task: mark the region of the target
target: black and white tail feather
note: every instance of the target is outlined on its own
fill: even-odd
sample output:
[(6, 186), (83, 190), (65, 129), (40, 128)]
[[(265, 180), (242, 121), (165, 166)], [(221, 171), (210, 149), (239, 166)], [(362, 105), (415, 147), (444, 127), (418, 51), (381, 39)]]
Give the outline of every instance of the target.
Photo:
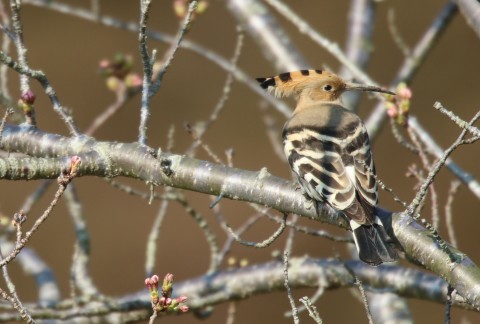
[(380, 88), (345, 83), (341, 78), (329, 72), (318, 70), (303, 70), (281, 74), (274, 77), (257, 79), (263, 88), (272, 92), (277, 96), (295, 96), (299, 102), (292, 116), (286, 123), (283, 130), (283, 140), (284, 150), (290, 165), (305, 193), (316, 202), (325, 202), (337, 210), (341, 211), (349, 220), (360, 259), (370, 265), (375, 266), (385, 262), (393, 262), (398, 258), (380, 219), (374, 214), (378, 199), (377, 187), (374, 175), (375, 169), (366, 130), (359, 117), (342, 106), (339, 97), (344, 91), (355, 90), (389, 92)]

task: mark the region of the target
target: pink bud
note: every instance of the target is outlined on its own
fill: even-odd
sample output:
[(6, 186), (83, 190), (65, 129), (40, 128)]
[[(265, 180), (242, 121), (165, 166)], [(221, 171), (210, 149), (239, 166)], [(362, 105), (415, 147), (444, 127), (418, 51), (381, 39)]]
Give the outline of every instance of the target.
[(397, 107), (389, 109), (388, 108), (387, 113), (390, 118), (394, 118), (398, 116), (398, 110), (395, 108)]
[(36, 97), (34, 93), (31, 89), (29, 89), (25, 91), (21, 94), (21, 100), (30, 105), (34, 104)]
[(104, 59), (99, 62), (99, 68), (102, 69), (106, 69), (110, 67), (111, 66), (111, 62), (107, 59)]
[(176, 300), (178, 303), (182, 303), (186, 301), (188, 298), (187, 296), (180, 296), (176, 298)]
[(165, 279), (164, 280), (169, 282), (173, 282), (174, 276), (173, 274), (169, 273), (165, 276)]
[(150, 282), (150, 278), (146, 278), (145, 281), (144, 281), (147, 288), (148, 289), (150, 290), (151, 286)]
[(143, 82), (142, 78), (137, 74), (135, 73), (129, 73), (125, 78), (125, 84), (130, 88), (137, 88), (142, 86)]
[(183, 305), (179, 307), (180, 311), (185, 312), (187, 312), (189, 309), (189, 307), (185, 305)]
[(407, 87), (403, 87), (397, 92), (398, 96), (404, 99), (411, 99), (412, 95), (412, 91)]
[(159, 281), (159, 277), (156, 275), (154, 275), (150, 278), (153, 285), (157, 285)]

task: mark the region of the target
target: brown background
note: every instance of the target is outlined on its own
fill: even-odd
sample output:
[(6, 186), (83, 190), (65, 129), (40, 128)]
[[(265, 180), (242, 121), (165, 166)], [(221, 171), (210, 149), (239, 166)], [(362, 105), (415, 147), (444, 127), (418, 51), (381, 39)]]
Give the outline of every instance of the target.
[[(25, 39), (31, 66), (46, 73), (64, 105), (72, 109), (79, 127), (84, 130), (115, 99), (97, 72), (98, 60), (112, 57), (116, 52), (131, 53), (135, 58), (135, 69), (140, 72), (137, 35), (48, 10), (25, 5), (23, 12)], [(76, 179), (90, 231), (92, 244), (91, 271), (95, 282), (106, 295), (120, 295), (142, 289), (144, 276), (145, 242), (159, 203), (149, 206), (145, 201), (116, 191), (99, 178)], [(461, 15), (457, 15), (412, 83), (413, 94), (412, 111), (443, 148), (456, 138), (459, 130), (431, 106), (438, 100), (465, 119), (470, 119), (479, 108), (479, 72), (480, 43)], [(187, 50), (180, 50), (159, 92), (152, 101), (148, 145), (165, 147), (168, 128), (173, 124), (176, 128), (174, 152), (181, 153), (192, 142), (182, 124), (206, 119), (220, 95), (227, 73), (202, 57)], [(275, 155), (265, 134), (258, 109), (261, 99), (242, 84), (235, 83), (229, 100), (219, 120), (204, 138), (221, 158), (225, 149), (235, 148), (234, 165), (252, 171), (266, 166), (273, 175), (291, 177), (286, 164)], [(379, 83), (388, 84), (404, 59), (387, 31), (387, 10), (394, 7), (398, 27), (408, 45), (414, 46), (446, 1), (426, 0), (422, 1), (403, 0), (378, 2), (374, 50), (368, 73)], [(196, 224), (181, 208), (174, 204), (170, 208), (162, 228), (156, 270), (159, 275), (172, 271), (179, 281), (203, 274), (209, 265), (208, 247)], [(29, 244), (54, 270), (65, 298), (69, 295), (69, 274), (74, 233), (66, 210), (62, 203)], [(417, 160), (394, 140), (386, 127), (373, 147), (379, 176), (407, 202), (413, 198), (415, 181), (405, 178), (406, 167)], [(211, 1), (208, 10), (197, 19), (188, 37), (228, 58), (232, 55), (235, 42), (235, 22), (223, 1)], [(285, 1), (323, 35), (343, 45), (345, 39), (349, 1), (304, 1)], [(478, 200), (463, 186), (454, 201), (455, 227), (460, 249), (480, 263)], [(281, 316), (290, 307), (284, 291), (240, 301), (237, 306), (236, 323), (292, 322)], [(367, 323), (363, 307), (347, 289), (326, 293), (316, 305), (325, 323)], [(98, 140), (133, 142), (137, 136), (140, 100), (139, 96), (128, 104), (95, 135)], [(0, 212), (11, 216), (39, 183), (1, 181)], [(278, 18), (311, 64), (320, 67), (325, 64), (335, 70), (339, 68), (338, 62), (285, 21)], [(239, 64), (251, 77), (272, 75), (277, 72), (247, 35)], [(293, 251), (296, 256), (331, 257), (335, 252), (347, 257), (344, 246), (334, 245), (325, 240), (297, 235)], [(36, 83), (32, 82), (38, 97), (36, 104), (39, 128), (66, 135), (66, 130)], [(156, 30), (174, 33), (179, 23), (172, 13), (171, 1), (154, 1), (149, 26)], [(128, 21), (138, 21), (138, 1), (103, 0), (101, 4), (102, 13)], [(443, 322), (444, 306), (422, 301), (410, 300), (416, 323)], [(231, 253), (238, 258), (247, 258), (252, 263), (270, 260), (272, 251), (283, 249), (285, 234), (271, 247), (262, 251), (235, 245)], [(453, 156), (460, 166), (480, 177), (479, 150), (477, 145), (460, 148)], [(11, 271), (22, 301), (34, 301), (37, 294), (32, 279), (24, 276), (18, 266), (12, 265)], [(232, 226), (240, 225), (253, 211), (240, 202), (222, 201), (223, 210)], [(209, 222), (222, 242), (225, 238), (208, 209), (209, 197), (189, 193), (188, 197)], [(250, 240), (263, 240), (275, 230), (276, 226), (265, 220), (244, 237)], [(452, 177), (448, 170), (442, 170), (437, 184), (442, 214), (448, 187)], [(453, 309), (453, 323), (479, 322), (479, 314)], [(52, 189), (29, 216), (29, 225), (37, 218), (54, 195)], [(227, 306), (219, 305), (207, 321), (211, 323), (225, 323)], [(366, 117), (376, 102), (364, 98), (360, 114)], [(191, 315), (168, 318), (173, 323), (189, 323), (198, 321)], [(10, 87), (13, 97), (18, 96), (18, 77), (10, 72)], [(382, 192), (381, 205), (391, 209), (399, 209), (390, 197)], [(161, 57), (167, 46), (163, 43), (149, 42), (150, 49), (157, 48)], [(279, 126), (279, 139), (284, 117), (270, 109)], [(312, 294), (313, 290), (298, 290), (294, 292), (295, 299)], [(339, 229), (305, 222), (311, 226), (343, 234)], [(120, 180), (147, 190), (140, 182)], [(201, 151), (198, 158), (211, 159)], [(446, 236), (444, 222), (439, 231)], [(82, 1), (66, 1), (77, 6)], [(428, 205), (424, 215), (430, 218)]]

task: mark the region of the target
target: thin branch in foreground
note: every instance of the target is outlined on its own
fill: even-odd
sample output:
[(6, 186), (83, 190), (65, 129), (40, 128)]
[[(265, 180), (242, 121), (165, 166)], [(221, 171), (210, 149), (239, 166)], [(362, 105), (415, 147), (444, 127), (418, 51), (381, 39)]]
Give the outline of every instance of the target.
[(0, 125), (0, 148), (1, 146), (2, 139), (3, 135), (3, 132), (7, 119), (9, 115), (13, 114), (13, 109), (11, 108), (7, 108), (4, 115), (1, 120)]
[[(80, 165), (81, 161), (78, 156), (72, 156), (70, 166), (64, 170), (58, 178), (59, 187), (53, 199), (50, 204), (41, 216), (36, 221), (30, 230), (26, 233), (24, 238), (22, 240), (18, 235), (14, 250), (9, 253), (9, 254), (6, 258), (2, 259), (0, 263), (0, 267), (4, 266), (14, 259), (18, 255), (28, 242), (31, 237), (45, 221), (48, 217), (53, 209), (56, 205), (66, 189), (68, 185), (73, 179), (76, 175)], [(19, 228), (20, 226), (16, 227)]]
[(368, 320), (369, 320), (369, 324), (373, 324), (374, 323), (372, 317), (369, 307), (367, 299), (362, 283), (358, 278), (359, 277), (355, 276), (355, 284), (359, 289), (361, 296), (362, 302), (363, 300), (363, 305), (364, 305)]
[[(447, 159), (453, 151), (461, 145), (465, 143), (464, 138), (468, 130), (464, 128), (460, 135), (457, 139), (444, 153), (442, 157), (434, 166), (429, 173), (427, 178), (421, 187), (418, 191), (415, 197), (412, 201), (407, 210), (408, 214), (413, 215), (414, 211), (421, 203), (424, 199), (428, 191), (428, 188), (431, 184), (443, 165), (444, 165)], [(469, 124), (470, 126), (477, 121), (480, 116), (480, 110), (472, 119)], [(479, 138), (474, 138), (476, 141)]]
[(399, 144), (403, 146), (408, 150), (417, 155), (418, 155), (418, 149), (413, 145), (406, 140), (400, 132), (398, 128), (398, 125), (394, 118), (389, 118), (391, 127), (390, 127), (392, 134)]
[[(239, 236), (246, 232), (249, 229), (259, 220), (260, 220), (262, 215), (260, 214), (255, 214), (246, 220), (236, 231), (236, 235)], [(234, 237), (229, 235), (221, 251), (219, 252), (217, 264), (221, 264), (225, 257), (230, 251), (232, 244), (236, 241)]]
[[(300, 299), (304, 305), (305, 306), (298, 307), (297, 310), (298, 314), (299, 314), (307, 309), (310, 314), (312, 312), (311, 311), (308, 306), (305, 305), (305, 302), (302, 301), (302, 299), (306, 299), (307, 300), (309, 305), (314, 307), (313, 308), (316, 310), (315, 306), (312, 305), (317, 302), (323, 295), (325, 293), (325, 289), (324, 284), (326, 284), (323, 280), (319, 280), (318, 288), (312, 296), (313, 297), (309, 298), (306, 296)], [(289, 311), (285, 313), (286, 318), (287, 317), (291, 317), (292, 315), (292, 311)]]
[[(428, 158), (427, 153), (418, 139), (414, 131), (407, 122), (406, 128), (407, 126), (407, 131), (412, 142), (416, 147), (421, 161), (424, 169), (427, 171), (432, 168), (432, 164)], [(433, 227), (437, 230), (439, 229), (440, 219), (438, 205), (438, 197), (436, 188), (434, 183), (432, 182), (429, 187), (429, 191), (431, 198), (432, 219), (432, 223)], [(426, 202), (422, 201), (421, 206)], [(416, 212), (420, 215), (420, 210)]]
[(243, 245), (256, 248), (263, 248), (267, 247), (273, 243), (283, 232), (286, 227), (286, 220), (289, 214), (284, 214), (283, 220), (278, 229), (269, 237), (262, 242), (258, 242), (246, 241), (240, 238), (239, 236), (223, 218), (223, 214), (216, 212), (217, 219), (218, 219), (221, 226), (230, 236), (234, 238), (236, 242)]
[(284, 286), (286, 289), (288, 298), (291, 306), (292, 312), (292, 316), (295, 324), (301, 323), (300, 322), (298, 316), (298, 311), (295, 305), (291, 289), (289, 284), (288, 273), (289, 264), (288, 260), (289, 260), (287, 251), (285, 251), (283, 256), (284, 270), (283, 268), (284, 278)]
[(473, 135), (476, 136), (480, 136), (480, 129), (476, 127), (475, 127), (462, 119), (456, 115), (451, 111), (447, 110), (440, 102), (435, 102), (433, 106), (436, 109), (447, 116), (456, 124), (461, 128), (466, 129)]
[(73, 118), (69, 112), (62, 105), (55, 91), (48, 80), (46, 76), (42, 71), (30, 69), (28, 66), (22, 65), (16, 62), (12, 58), (2, 51), (0, 51), (0, 61), (21, 75), (25, 75), (38, 81), (42, 87), (52, 103), (54, 111), (58, 114), (69, 130), (70, 134), (74, 136), (78, 136), (80, 134), (78, 129), (74, 122)]
[[(12, 281), (9, 275), (8, 271), (7, 266), (2, 266), (2, 273), (10, 293), (10, 298), (5, 299), (10, 302), (11, 302), (12, 306), (18, 311), (23, 320), (24, 320), (28, 323), (35, 323), (35, 322), (27, 310), (23, 305), (17, 294), (15, 286)], [(4, 259), (3, 254), (0, 247), (0, 261)], [(1, 294), (4, 295), (4, 293)]]
[(189, 123), (185, 123), (185, 127), (188, 133), (189, 133), (196, 144), (196, 146), (198, 146), (202, 147), (205, 152), (217, 163), (220, 164), (225, 165), (225, 164), (213, 151), (208, 144), (204, 143), (202, 139), (198, 136), (197, 131), (197, 130), (192, 127)]
[(115, 91), (116, 97), (115, 102), (107, 107), (104, 111), (97, 116), (90, 125), (85, 132), (86, 135), (92, 136), (104, 123), (118, 112), (124, 105), (131, 96), (127, 92), (123, 84), (121, 84), (116, 92)]
[(322, 324), (323, 322), (316, 308), (313, 304), (311, 300), (306, 296), (303, 297), (298, 300), (303, 303), (305, 308), (306, 310), (307, 308), (310, 317), (318, 324)]

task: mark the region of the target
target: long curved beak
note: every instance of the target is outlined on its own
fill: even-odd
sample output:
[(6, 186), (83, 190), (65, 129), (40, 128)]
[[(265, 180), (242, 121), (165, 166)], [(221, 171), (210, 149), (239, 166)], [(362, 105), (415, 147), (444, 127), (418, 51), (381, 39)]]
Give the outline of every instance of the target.
[(345, 90), (348, 91), (352, 90), (365, 91), (378, 92), (385, 93), (393, 95), (395, 95), (397, 94), (393, 92), (383, 88), (375, 86), (370, 86), (361, 84), (353, 83), (346, 83), (346, 87)]

